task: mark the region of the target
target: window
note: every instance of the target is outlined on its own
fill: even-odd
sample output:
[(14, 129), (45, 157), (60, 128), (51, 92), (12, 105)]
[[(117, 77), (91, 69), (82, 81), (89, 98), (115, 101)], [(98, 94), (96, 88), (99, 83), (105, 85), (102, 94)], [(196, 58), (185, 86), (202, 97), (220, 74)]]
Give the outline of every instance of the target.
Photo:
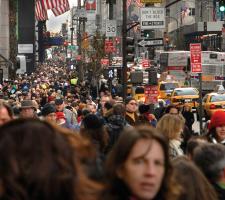
[(225, 95), (223, 94), (219, 95), (211, 96), (210, 102), (218, 102), (225, 101)]
[(175, 94), (175, 92), (178, 96), (187, 95), (198, 95), (198, 91), (192, 88), (189, 89), (177, 90), (173, 93)]

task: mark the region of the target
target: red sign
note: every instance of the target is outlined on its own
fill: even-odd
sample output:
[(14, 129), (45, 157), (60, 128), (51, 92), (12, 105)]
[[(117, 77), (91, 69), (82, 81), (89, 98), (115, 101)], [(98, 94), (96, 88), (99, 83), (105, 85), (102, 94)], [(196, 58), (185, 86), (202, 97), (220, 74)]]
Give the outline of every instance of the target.
[(194, 44), (190, 44), (190, 55), (191, 69), (192, 73), (202, 73), (202, 69), (201, 56), (202, 58), (201, 53), (202, 55), (201, 48), (201, 44), (199, 43), (192, 43)]
[(109, 59), (101, 59), (101, 64), (104, 65), (109, 65)]
[(77, 55), (75, 59), (78, 61), (80, 61), (82, 57), (80, 56), (82, 55)]
[(108, 40), (105, 40), (105, 52), (107, 53), (111, 53), (115, 51), (115, 48), (112, 41)]
[(96, 0), (86, 0), (85, 6), (86, 10), (96, 10)]
[(158, 101), (158, 94), (159, 96), (158, 91), (158, 86), (154, 86), (154, 85), (152, 86), (145, 86), (145, 98), (146, 96), (145, 101), (145, 103), (157, 103)]
[(142, 66), (145, 67), (149, 67), (149, 60), (145, 59), (143, 59), (142, 62)]

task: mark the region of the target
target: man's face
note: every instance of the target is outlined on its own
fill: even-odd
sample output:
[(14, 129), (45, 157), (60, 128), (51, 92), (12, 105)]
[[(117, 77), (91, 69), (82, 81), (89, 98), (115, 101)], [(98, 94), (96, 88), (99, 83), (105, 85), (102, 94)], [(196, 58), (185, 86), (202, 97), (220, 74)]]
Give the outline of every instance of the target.
[(177, 108), (171, 108), (169, 112), (169, 114), (175, 115), (179, 114), (179, 112)]
[(52, 113), (48, 114), (46, 117), (45, 115), (46, 120), (51, 122), (56, 123), (56, 114), (55, 113)]
[(64, 107), (64, 102), (63, 104), (57, 105), (55, 105), (56, 110), (60, 112), (63, 111)]
[(32, 108), (22, 108), (21, 113), (20, 114), (22, 118), (33, 118), (34, 116), (34, 109)]
[(129, 112), (133, 113), (137, 111), (138, 105), (137, 107), (137, 102), (135, 100), (131, 100), (126, 106), (126, 110)]
[(105, 103), (111, 100), (110, 99), (108, 96), (102, 96), (101, 98), (101, 102), (100, 102), (103, 109), (105, 104)]
[(11, 120), (13, 118), (10, 117), (8, 112), (6, 108), (5, 107), (1, 107), (0, 110), (0, 125), (2, 125)]
[(87, 109), (93, 114), (95, 114), (97, 111), (96, 106), (92, 104), (87, 104)]

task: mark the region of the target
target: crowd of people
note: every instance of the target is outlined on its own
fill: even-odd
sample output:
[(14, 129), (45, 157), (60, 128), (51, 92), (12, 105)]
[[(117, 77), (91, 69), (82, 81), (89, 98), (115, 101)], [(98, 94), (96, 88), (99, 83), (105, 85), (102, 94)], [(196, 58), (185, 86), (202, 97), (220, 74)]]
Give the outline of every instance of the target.
[(99, 98), (92, 98), (90, 90), (91, 86), (89, 81), (79, 81), (76, 74), (64, 66), (60, 67), (55, 63), (40, 65), (36, 71), (30, 75), (19, 75), (16, 80), (4, 80), (0, 87), (0, 195), (2, 199), (41, 200), (53, 199), (90, 200), (187, 200), (191, 199), (218, 200), (225, 200), (225, 112), (217, 111), (212, 117), (206, 133), (202, 135), (196, 135), (192, 129), (194, 121), (194, 116), (189, 106), (185, 104), (182, 110), (173, 105), (166, 106), (160, 101), (158, 107), (137, 101), (130, 95), (124, 100), (115, 92), (112, 96), (105, 80), (99, 83)]

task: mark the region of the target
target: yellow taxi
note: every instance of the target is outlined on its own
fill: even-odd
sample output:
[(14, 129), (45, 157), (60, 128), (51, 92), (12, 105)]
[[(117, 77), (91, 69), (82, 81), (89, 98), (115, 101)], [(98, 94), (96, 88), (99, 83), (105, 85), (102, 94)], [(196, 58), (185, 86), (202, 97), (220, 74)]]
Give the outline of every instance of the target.
[(171, 82), (165, 81), (161, 81), (160, 83), (159, 81), (158, 94), (159, 94), (158, 99), (169, 99), (169, 97), (174, 89), (179, 87), (179, 86), (178, 82), (174, 81), (169, 81)]
[(144, 102), (145, 100), (145, 93), (144, 86), (134, 86), (130, 84), (128, 84), (127, 87), (127, 95), (129, 96), (131, 95), (135, 100), (139, 102), (140, 101)]
[(222, 110), (225, 111), (225, 93), (221, 93), (213, 92), (205, 95), (203, 99), (203, 107), (204, 115), (207, 120), (212, 116), (214, 112), (218, 110)]
[(138, 87), (133, 87), (133, 91), (132, 96), (133, 96), (135, 100), (139, 102), (139, 101), (144, 102), (145, 102), (145, 93), (144, 86), (136, 86)]
[(175, 88), (172, 93), (170, 99), (171, 103), (179, 107), (183, 107), (184, 103), (186, 105), (188, 105), (192, 108), (197, 108), (199, 104), (198, 102), (199, 100), (199, 91), (195, 88), (191, 87), (188, 87), (184, 88)]

